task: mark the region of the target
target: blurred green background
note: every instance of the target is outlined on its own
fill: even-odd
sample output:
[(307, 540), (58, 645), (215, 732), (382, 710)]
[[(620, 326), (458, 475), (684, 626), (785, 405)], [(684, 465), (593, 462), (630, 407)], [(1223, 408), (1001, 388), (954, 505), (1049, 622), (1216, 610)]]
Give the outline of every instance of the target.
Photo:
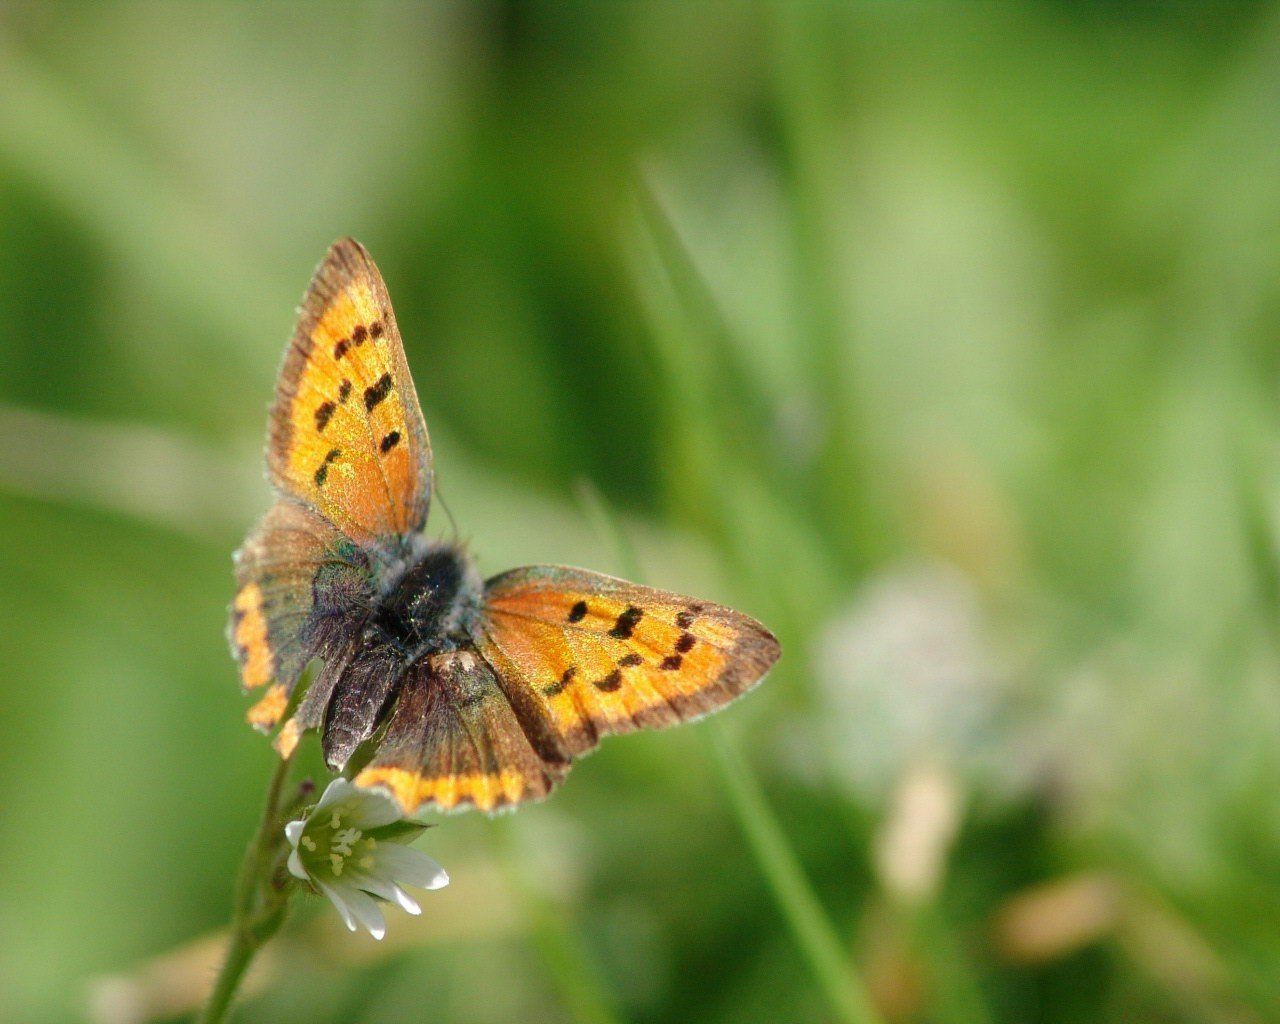
[(388, 281), (435, 445), (440, 493), (487, 571), (551, 560), (621, 572), (634, 557), (647, 581), (735, 604), (773, 626), (787, 653), (763, 687), (709, 724), (606, 742), (548, 803), (496, 821), (452, 816), (420, 841), (454, 876), (417, 921), (395, 913), (386, 944), (347, 934), (327, 907), (304, 906), (272, 948), (236, 1019), (248, 1022), (1280, 1021), (1280, 562), (1280, 145), (1280, 12), (1269, 6), (676, 4), (61, 5), (12, 0), (0, 9), (0, 775), (0, 1021), (181, 1020), (198, 997), (273, 758), (250, 728), (223, 637), (233, 549), (270, 499), (260, 471), (266, 407), (300, 292), (330, 242), (351, 233), (369, 246)]

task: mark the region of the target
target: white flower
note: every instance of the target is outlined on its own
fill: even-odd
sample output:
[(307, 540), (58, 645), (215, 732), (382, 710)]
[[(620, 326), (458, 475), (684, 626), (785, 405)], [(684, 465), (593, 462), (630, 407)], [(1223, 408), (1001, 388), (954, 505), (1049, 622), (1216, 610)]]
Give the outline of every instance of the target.
[(884, 801), (920, 763), (945, 767), (972, 781), (987, 783), (1000, 748), (1001, 677), (987, 646), (982, 605), (973, 585), (954, 569), (924, 566), (899, 569), (870, 582), (850, 605), (837, 614), (819, 641), (818, 662), (825, 709), (823, 729), (838, 773), (863, 800)]
[(331, 781), (317, 804), (301, 819), (290, 821), (284, 831), (292, 848), (287, 867), (295, 877), (309, 882), (332, 902), (351, 931), (362, 925), (379, 941), (386, 933), (384, 917), (374, 897), (397, 904), (412, 915), (422, 913), (418, 904), (402, 887), (402, 883), (434, 891), (448, 884), (448, 875), (434, 859), (405, 845), (424, 830), (426, 826), (403, 820), (398, 804), (384, 794), (359, 788), (343, 777)]

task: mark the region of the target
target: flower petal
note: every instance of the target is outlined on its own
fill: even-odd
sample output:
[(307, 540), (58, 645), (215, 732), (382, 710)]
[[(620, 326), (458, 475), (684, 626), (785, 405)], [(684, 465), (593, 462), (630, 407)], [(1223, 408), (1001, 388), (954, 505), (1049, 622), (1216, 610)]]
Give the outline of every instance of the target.
[(421, 913), (421, 908), (415, 900), (391, 879), (359, 870), (350, 872), (350, 882), (361, 889), (385, 900), (396, 904), (410, 914), (417, 915)]
[(350, 891), (340, 894), (338, 890), (322, 882), (317, 878), (311, 879), (319, 890), (331, 901), (342, 917), (349, 930), (355, 932), (357, 927), (355, 918), (345, 898), (350, 895)]
[(344, 886), (342, 895), (356, 919), (366, 928), (375, 940), (381, 940), (386, 932), (385, 920), (379, 907), (372, 897), (362, 891)]
[(313, 817), (318, 813), (331, 807), (336, 804), (341, 802), (360, 792), (349, 780), (339, 776), (330, 782), (309, 817)]
[(399, 805), (383, 792), (353, 787), (358, 795), (348, 815), (348, 825), (365, 831), (388, 825), (401, 819), (403, 815)]
[(302, 864), (300, 860), (299, 854), (296, 847), (290, 852), (287, 862), (287, 866), (290, 873), (297, 878), (307, 880), (309, 876)]
[(449, 883), (449, 877), (443, 867), (432, 858), (418, 850), (394, 843), (380, 843), (374, 852), (375, 869), (379, 875), (429, 890), (440, 889)]
[(306, 820), (294, 820), (287, 823), (284, 830), (287, 838), (291, 845), (296, 849), (306, 824)]
[(393, 883), (397, 903), (403, 910), (412, 915), (416, 916), (422, 914), (422, 909), (418, 902), (403, 889), (398, 885)]

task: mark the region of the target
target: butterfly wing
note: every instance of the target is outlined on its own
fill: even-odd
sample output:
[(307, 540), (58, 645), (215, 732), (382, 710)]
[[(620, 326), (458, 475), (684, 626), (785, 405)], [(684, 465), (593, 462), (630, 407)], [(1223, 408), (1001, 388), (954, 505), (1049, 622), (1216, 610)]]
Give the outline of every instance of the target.
[(557, 567), (527, 567), (500, 575), (486, 583), (484, 612), (473, 632), (475, 648), (428, 656), (409, 668), (375, 756), (356, 777), (357, 785), (388, 788), (408, 815), (425, 803), (446, 811), (468, 806), (490, 811), (546, 796), (568, 771), (573, 758), (594, 748), (602, 736), (646, 727), (659, 728), (693, 719), (717, 709), (758, 682), (780, 653), (777, 641), (759, 622), (728, 608), (582, 570)]
[(275, 487), (315, 508), (348, 537), (362, 543), (418, 531), (425, 525), (432, 487), (432, 461), (428, 437), (388, 294), (377, 267), (362, 246), (350, 238), (335, 243), (317, 270), (303, 300), (295, 332), (284, 359), (271, 416), (267, 469)]
[(388, 788), (408, 815), (426, 802), (446, 811), (472, 806), (487, 812), (546, 796), (568, 768), (567, 761), (541, 757), (522, 728), (491, 667), (472, 650), (461, 650), (426, 657), (409, 668), (376, 756), (354, 779), (359, 786)]
[(780, 655), (775, 637), (756, 620), (726, 607), (635, 584), (590, 571), (554, 566), (535, 566), (513, 570), (487, 581), (485, 615), (474, 639), (531, 737), (540, 738), (543, 751), (573, 758), (594, 748), (602, 736), (642, 728), (661, 728), (708, 714), (754, 686)]
[(277, 723), (308, 660), (325, 650), (326, 638), (336, 624), (368, 597), (369, 581), (361, 551), (321, 516), (290, 499), (279, 499), (253, 530), (235, 556), (237, 587), (227, 634), (244, 684), (247, 690), (267, 686), (264, 696), (248, 711), (249, 722), (266, 731)]

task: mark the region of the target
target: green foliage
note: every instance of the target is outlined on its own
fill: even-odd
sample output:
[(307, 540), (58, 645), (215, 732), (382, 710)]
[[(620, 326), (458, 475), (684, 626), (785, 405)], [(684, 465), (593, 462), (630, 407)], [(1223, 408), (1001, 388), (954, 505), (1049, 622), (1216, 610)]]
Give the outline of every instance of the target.
[(35, 1022), (124, 1019), (152, 959), (221, 927), (273, 756), (248, 727), (223, 637), (232, 550), (268, 500), (259, 457), (273, 377), (309, 270), (340, 234), (362, 239), (387, 277), (435, 445), (440, 494), (487, 571), (548, 560), (620, 572), (619, 535), (648, 581), (735, 604), (775, 627), (787, 653), (763, 688), (707, 726), (606, 742), (550, 802), (501, 821), (448, 817), (419, 841), (455, 878), (377, 947), (314, 912), (291, 917), (242, 1022), (852, 1020), (834, 950), (886, 1022), (1280, 1020), (1280, 753), (1280, 515), (1275, 380), (1280, 361), (1280, 151), (1274, 144), (1280, 14), (1264, 6), (1177, 8), (779, 3), (443, 3), (342, 8), (229, 5), (11, 6), (0, 20), (0, 629), (5, 657), (0, 830), (0, 1017)]

